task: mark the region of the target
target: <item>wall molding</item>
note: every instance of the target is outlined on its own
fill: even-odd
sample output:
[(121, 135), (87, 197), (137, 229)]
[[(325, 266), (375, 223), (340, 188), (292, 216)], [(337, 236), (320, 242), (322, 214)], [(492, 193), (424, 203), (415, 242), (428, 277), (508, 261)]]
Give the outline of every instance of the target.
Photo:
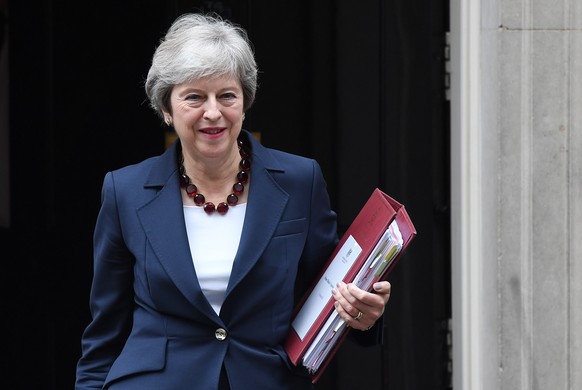
[(482, 164), (481, 153), (482, 133), (480, 94), (481, 90), (480, 73), (480, 55), (481, 31), (480, 12), (481, 2), (477, 0), (451, 0), (450, 8), (451, 24), (451, 206), (452, 303), (453, 363), (453, 388), (466, 390), (488, 388), (483, 381), (481, 354), (481, 328), (483, 324), (481, 270), (483, 257), (482, 228)]

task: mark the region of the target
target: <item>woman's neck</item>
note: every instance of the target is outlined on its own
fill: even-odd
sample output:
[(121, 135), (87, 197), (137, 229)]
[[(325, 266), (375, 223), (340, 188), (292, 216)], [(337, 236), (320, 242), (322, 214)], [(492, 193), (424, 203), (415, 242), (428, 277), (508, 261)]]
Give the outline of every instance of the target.
[[(191, 183), (196, 185), (198, 192), (203, 194), (207, 202), (211, 202), (217, 204), (225, 201), (226, 196), (233, 192), (233, 186), (237, 180), (237, 175), (240, 169), (239, 165), (241, 160), (237, 145), (234, 145), (233, 150), (223, 157), (203, 158), (196, 158), (183, 151), (183, 164), (186, 174), (190, 179)], [(182, 197), (185, 204), (191, 204), (192, 200), (183, 192)], [(246, 200), (246, 194), (242, 193), (239, 197), (241, 202)]]

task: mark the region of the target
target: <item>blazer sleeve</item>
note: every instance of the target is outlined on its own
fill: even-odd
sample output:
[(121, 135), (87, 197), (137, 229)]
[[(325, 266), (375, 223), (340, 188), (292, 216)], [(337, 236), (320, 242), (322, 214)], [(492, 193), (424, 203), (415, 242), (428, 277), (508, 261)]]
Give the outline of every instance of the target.
[[(312, 267), (306, 266), (303, 272), (307, 274), (307, 283), (304, 282), (300, 289), (304, 292), (311, 284), (336, 246), (339, 242), (339, 238), (337, 234), (337, 220), (336, 215), (331, 209), (326, 184), (320, 167), (318, 163), (314, 161), (314, 177), (312, 191), (312, 214), (310, 227), (309, 238), (306, 247), (306, 253), (308, 257), (312, 257), (322, 260), (319, 262), (311, 262), (307, 263)], [(383, 315), (369, 331), (354, 331), (350, 332), (350, 338), (358, 344), (362, 346), (371, 346), (383, 343)], [(316, 244), (324, 242), (327, 245)], [(296, 298), (301, 298), (301, 294)]]
[(132, 324), (133, 296), (133, 272), (134, 258), (125, 245), (120, 224), (113, 174), (109, 172), (104, 179), (101, 198), (101, 205), (94, 231), (94, 252), (93, 279), (90, 294), (90, 308), (92, 319), (83, 334), (81, 343), (82, 349), (82, 355), (77, 364), (76, 381), (75, 389), (101, 389), (112, 364), (121, 351), (130, 331)]
[(305, 244), (300, 262), (299, 271), (296, 283), (295, 294), (295, 299), (296, 303), (301, 299), (308, 289), (339, 241), (337, 234), (337, 219), (336, 214), (331, 208), (327, 185), (324, 179), (323, 174), (319, 165), (315, 160), (312, 160), (312, 177), (310, 193), (311, 199), (311, 204), (307, 238)]

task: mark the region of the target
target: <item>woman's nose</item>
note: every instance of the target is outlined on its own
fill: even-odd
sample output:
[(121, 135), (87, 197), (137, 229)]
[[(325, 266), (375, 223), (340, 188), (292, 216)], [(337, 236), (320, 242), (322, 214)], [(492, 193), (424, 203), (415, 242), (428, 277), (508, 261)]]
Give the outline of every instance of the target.
[(217, 120), (221, 117), (221, 113), (220, 108), (218, 103), (215, 98), (211, 98), (206, 101), (204, 109), (204, 119), (211, 121), (213, 121)]

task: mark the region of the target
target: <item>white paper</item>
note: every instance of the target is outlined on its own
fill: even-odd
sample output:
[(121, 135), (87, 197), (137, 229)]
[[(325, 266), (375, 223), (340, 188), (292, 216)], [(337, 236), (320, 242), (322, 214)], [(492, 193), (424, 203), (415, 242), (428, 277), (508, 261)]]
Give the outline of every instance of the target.
[(372, 284), (391, 263), (401, 250), (403, 243), (402, 235), (395, 219), (389, 226), (375, 247), (373, 251), (363, 266), (354, 279), (354, 283), (363, 290), (370, 291)]
[(337, 323), (339, 314), (334, 310), (327, 320), (323, 327), (314, 339), (308, 349), (305, 353), (302, 361), (304, 366), (309, 368), (309, 366), (314, 364), (318, 357), (313, 355), (316, 354), (323, 356), (324, 349), (328, 341), (322, 338), (330, 335), (330, 327)]
[[(364, 264), (362, 268), (358, 273), (354, 281), (357, 286), (367, 291), (371, 290), (371, 283), (378, 278), (394, 259), (401, 250), (403, 244), (402, 235), (395, 219), (387, 229)], [(346, 328), (344, 320), (339, 317), (339, 314), (334, 310), (324, 325), (320, 330), (310, 346), (304, 355), (302, 363), (311, 374), (318, 370), (342, 335)]]
[(343, 279), (362, 251), (361, 247), (351, 235), (346, 240), (311, 293), (294, 320), (292, 325), (300, 339), (302, 340), (332, 297), (331, 289), (335, 287), (337, 283)]

